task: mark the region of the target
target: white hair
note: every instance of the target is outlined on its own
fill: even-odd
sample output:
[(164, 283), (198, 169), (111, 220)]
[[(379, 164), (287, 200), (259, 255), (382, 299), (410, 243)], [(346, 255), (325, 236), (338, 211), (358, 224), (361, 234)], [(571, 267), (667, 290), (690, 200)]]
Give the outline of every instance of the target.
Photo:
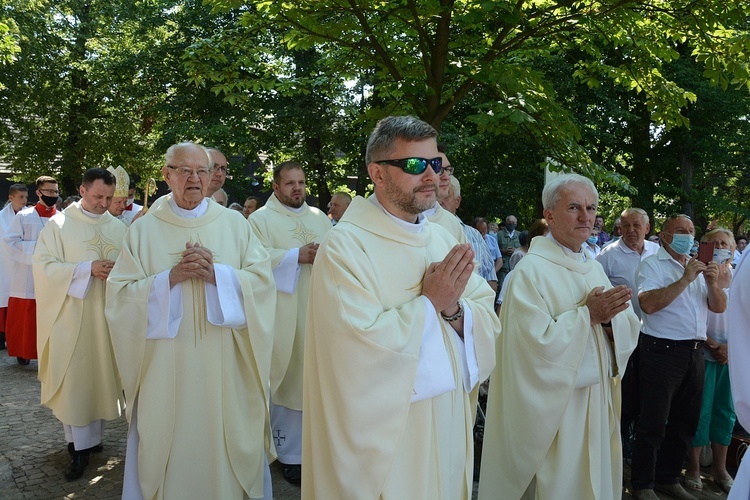
[(572, 174), (562, 174), (558, 176), (545, 186), (542, 193), (542, 203), (544, 209), (554, 209), (560, 198), (559, 192), (562, 188), (574, 185), (580, 185), (590, 189), (598, 200), (598, 192), (595, 186), (591, 180), (578, 174), (570, 173)]
[(650, 220), (648, 215), (644, 209), (638, 208), (632, 207), (634, 208), (629, 208), (625, 210), (621, 213), (621, 217), (629, 216), (634, 215), (639, 215), (642, 219), (645, 224), (649, 224)]
[(454, 196), (457, 197), (461, 196), (461, 192), (460, 183), (452, 174), (450, 177), (450, 183), (451, 187), (453, 190)]
[(165, 155), (165, 166), (171, 166), (177, 152), (187, 149), (199, 148), (206, 154), (206, 158), (207, 162), (206, 167), (210, 169), (213, 167), (213, 162), (211, 158), (210, 154), (207, 149), (203, 146), (192, 142), (187, 141), (185, 142), (178, 143), (169, 147)]

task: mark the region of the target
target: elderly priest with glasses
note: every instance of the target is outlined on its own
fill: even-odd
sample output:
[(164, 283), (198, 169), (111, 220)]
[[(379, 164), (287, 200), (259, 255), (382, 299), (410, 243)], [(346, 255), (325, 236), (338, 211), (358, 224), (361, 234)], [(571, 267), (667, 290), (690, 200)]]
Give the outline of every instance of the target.
[(493, 309), (494, 291), (473, 271), (473, 252), (468, 244), (461, 244), (442, 227), (427, 220), (423, 212), (435, 204), (442, 165), (435, 139), (437, 133), (430, 125), (413, 117), (403, 116), (381, 119), (368, 141), (365, 163), (376, 190), (368, 200), (357, 196), (335, 228), (322, 239), (312, 273), (304, 367), (302, 498), (426, 498), (471, 499), (473, 480), (473, 419), (477, 387), (494, 366), (494, 342), (501, 328)]
[(269, 257), (242, 216), (204, 197), (213, 171), (208, 152), (200, 145), (181, 142), (168, 148), (162, 173), (172, 191), (137, 223), (131, 226), (108, 282), (106, 314), (128, 404), (129, 431), (122, 498), (271, 498), (270, 474), (264, 452), (275, 293)]

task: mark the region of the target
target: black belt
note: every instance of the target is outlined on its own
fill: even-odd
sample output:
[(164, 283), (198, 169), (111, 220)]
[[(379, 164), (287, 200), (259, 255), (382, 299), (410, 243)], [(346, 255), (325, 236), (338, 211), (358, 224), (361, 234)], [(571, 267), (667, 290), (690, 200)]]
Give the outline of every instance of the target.
[(688, 348), (692, 350), (696, 350), (702, 348), (705, 342), (704, 340), (680, 340), (664, 339), (656, 337), (643, 333), (641, 335), (648, 338), (647, 340), (655, 344), (663, 345), (668, 347), (670, 346)]

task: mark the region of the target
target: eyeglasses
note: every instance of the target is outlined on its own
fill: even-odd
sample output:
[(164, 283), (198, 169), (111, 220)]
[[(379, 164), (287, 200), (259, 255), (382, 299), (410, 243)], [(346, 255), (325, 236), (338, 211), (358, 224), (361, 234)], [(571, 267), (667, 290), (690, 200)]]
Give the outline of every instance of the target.
[(47, 194), (51, 196), (55, 196), (59, 195), (59, 191), (58, 190), (50, 189), (39, 189), (40, 192)]
[(176, 167), (169, 165), (166, 167), (176, 171), (179, 176), (183, 177), (188, 178), (194, 173), (201, 178), (208, 178), (212, 174), (212, 170), (203, 168), (194, 169), (187, 167)]
[(455, 167), (451, 166), (444, 166), (446, 167), (442, 167), (440, 172), (439, 173), (441, 176), (443, 173), (447, 173), (448, 176), (454, 175), (453, 174), (455, 170)]
[(411, 158), (397, 159), (393, 159), (377, 161), (374, 163), (391, 165), (400, 168), (409, 174), (416, 175), (422, 174), (426, 169), (429, 164), (437, 175), (442, 171), (442, 158), (440, 157), (429, 159), (418, 157), (409, 157)]
[(228, 169), (226, 165), (222, 165), (214, 164), (214, 172), (216, 172), (227, 173)]

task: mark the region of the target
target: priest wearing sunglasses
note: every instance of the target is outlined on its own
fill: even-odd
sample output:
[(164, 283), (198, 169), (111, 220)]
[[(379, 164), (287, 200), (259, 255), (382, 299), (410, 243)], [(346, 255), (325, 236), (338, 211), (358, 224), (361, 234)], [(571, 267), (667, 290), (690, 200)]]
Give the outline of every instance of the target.
[(440, 160), (441, 164), (440, 168), (436, 171), (438, 175), (438, 185), (437, 198), (434, 205), (425, 211), (424, 213), (428, 221), (440, 225), (446, 229), (461, 243), (468, 243), (468, 242), (460, 222), (455, 216), (440, 205), (439, 202), (445, 199), (449, 196), (450, 184), (450, 180), (454, 170), (445, 160), (445, 148), (443, 144), (438, 144), (439, 157), (432, 160)]
[(435, 139), (437, 132), (428, 124), (413, 117), (404, 116), (381, 119), (368, 140), (365, 163), (376, 190), (369, 199), (355, 198), (337, 226), (322, 239), (313, 268), (308, 309), (304, 370), (302, 498), (471, 498), (473, 479), (473, 419), (478, 383), (485, 379), (495, 365), (494, 344), (501, 328), (493, 309), (494, 292), (474, 270), (474, 254), (468, 244), (461, 244), (442, 226), (429, 222), (424, 212), (435, 205), (442, 164)]

